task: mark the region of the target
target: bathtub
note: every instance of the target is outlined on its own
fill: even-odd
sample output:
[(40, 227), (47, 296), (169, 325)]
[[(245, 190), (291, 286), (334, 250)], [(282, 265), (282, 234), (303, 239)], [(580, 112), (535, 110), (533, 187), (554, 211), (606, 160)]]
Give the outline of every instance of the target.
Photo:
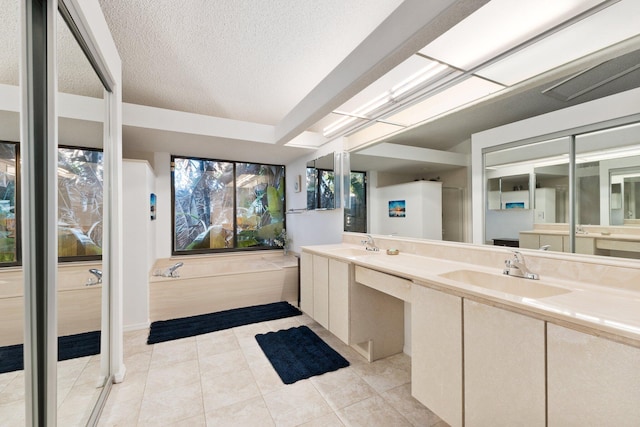
[[(280, 251), (272, 253), (221, 254), (202, 256), (176, 257), (158, 260), (155, 264), (149, 279), (150, 321), (165, 320), (215, 312), (235, 308), (281, 301), (287, 301), (296, 307), (298, 303), (298, 262), (295, 256), (283, 256)], [(185, 264), (177, 270), (179, 277), (157, 276), (179, 261)]]
[[(58, 334), (61, 336), (93, 331), (101, 330), (102, 284), (85, 286), (89, 279), (94, 276), (87, 271), (92, 268), (102, 269), (101, 262), (80, 262), (60, 264), (58, 270), (58, 289), (57, 294), (58, 316)], [(0, 346), (22, 344), (24, 339), (24, 304), (23, 273), (21, 267), (9, 267), (0, 269)]]

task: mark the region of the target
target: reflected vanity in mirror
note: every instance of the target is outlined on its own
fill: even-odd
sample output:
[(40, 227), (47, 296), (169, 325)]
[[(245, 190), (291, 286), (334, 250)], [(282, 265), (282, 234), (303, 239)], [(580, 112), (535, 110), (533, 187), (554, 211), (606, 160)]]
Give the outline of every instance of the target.
[[(640, 207), (640, 122), (574, 134), (575, 158), (570, 160), (571, 136), (485, 152), (485, 234), (487, 242), (497, 244), (506, 240), (514, 242), (521, 248), (537, 249), (544, 248), (554, 251), (640, 259), (640, 223), (638, 211)], [(526, 199), (533, 205), (527, 209)], [(573, 178), (569, 170), (574, 167)], [(528, 180), (529, 188), (525, 187)]]

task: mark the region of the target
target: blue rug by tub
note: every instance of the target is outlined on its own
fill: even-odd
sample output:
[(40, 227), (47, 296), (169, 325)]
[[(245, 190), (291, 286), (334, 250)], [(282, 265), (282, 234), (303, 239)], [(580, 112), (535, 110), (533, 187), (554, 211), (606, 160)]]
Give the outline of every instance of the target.
[[(90, 332), (66, 336), (58, 337), (58, 360), (61, 361), (98, 354), (100, 353), (100, 330)], [(12, 372), (23, 369), (23, 344), (0, 347), (0, 373)]]
[(301, 315), (301, 311), (287, 302), (276, 302), (267, 304), (228, 310), (207, 314), (163, 321), (155, 321), (151, 325), (147, 344), (153, 344), (222, 330), (245, 325)]
[(255, 338), (277, 373), (285, 384), (292, 384), (300, 380), (330, 372), (349, 366), (349, 362), (327, 344), (305, 325), (284, 330), (255, 335)]

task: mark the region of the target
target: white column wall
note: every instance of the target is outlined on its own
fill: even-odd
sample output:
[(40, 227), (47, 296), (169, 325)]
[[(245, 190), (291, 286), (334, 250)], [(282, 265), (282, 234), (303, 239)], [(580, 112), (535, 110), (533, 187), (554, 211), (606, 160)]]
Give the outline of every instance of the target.
[(154, 192), (154, 175), (147, 161), (134, 160), (123, 160), (123, 179), (127, 184), (124, 189), (123, 200), (123, 214), (126, 219), (124, 223), (123, 268), (124, 273), (123, 286), (123, 320), (124, 330), (132, 330), (143, 329), (149, 326), (149, 310), (148, 281), (149, 273), (155, 261), (155, 221), (150, 221), (150, 193)]

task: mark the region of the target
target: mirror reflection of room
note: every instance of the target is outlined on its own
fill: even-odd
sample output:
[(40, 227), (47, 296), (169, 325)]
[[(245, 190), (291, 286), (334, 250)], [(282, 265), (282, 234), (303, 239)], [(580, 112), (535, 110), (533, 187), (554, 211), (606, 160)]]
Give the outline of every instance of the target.
[[(617, 126), (575, 135), (575, 187), (570, 180), (569, 137), (506, 148), (485, 153), (486, 204), (485, 229), (488, 243), (515, 247), (628, 258), (640, 258), (640, 232), (637, 219), (638, 181), (640, 160), (639, 154), (640, 124)], [(573, 222), (575, 237), (572, 244), (569, 231)], [(533, 194), (528, 194), (527, 182), (531, 183)], [(573, 205), (574, 218), (569, 217)]]

